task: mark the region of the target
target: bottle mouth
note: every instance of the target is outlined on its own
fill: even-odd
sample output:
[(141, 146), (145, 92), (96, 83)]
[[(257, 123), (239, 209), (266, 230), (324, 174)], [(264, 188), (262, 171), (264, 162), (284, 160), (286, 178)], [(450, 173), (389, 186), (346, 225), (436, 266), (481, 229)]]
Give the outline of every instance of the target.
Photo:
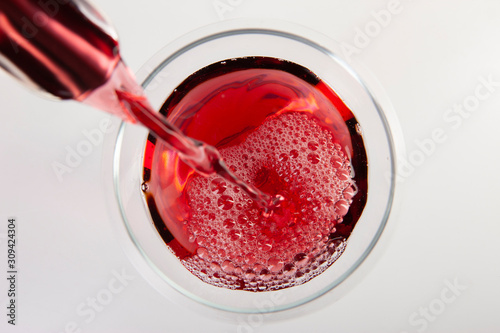
[[(350, 277), (371, 253), (387, 224), (395, 190), (394, 171), (398, 150), (393, 140), (393, 132), (386, 117), (391, 111), (390, 106), (382, 109), (381, 105), (385, 105), (362, 80), (370, 81), (356, 71), (340, 56), (338, 44), (318, 34), (294, 25), (272, 23), (267, 25), (244, 22), (231, 22), (210, 26), (187, 35), (167, 46), (144, 65), (137, 75), (143, 82), (143, 87), (154, 108), (158, 110), (165, 100), (184, 79), (209, 64), (226, 59), (250, 56), (265, 56), (292, 61), (311, 70), (329, 85), (349, 106), (361, 125), (367, 150), (369, 192), (365, 209), (349, 240), (349, 245), (339, 259), (329, 268), (309, 282), (291, 288), (261, 293), (254, 293), (236, 290), (227, 290), (206, 284), (188, 272), (166, 246), (154, 226), (144, 201), (144, 194), (141, 190), (144, 152), (148, 134), (146, 130), (123, 122), (119, 128), (114, 148), (112, 174), (116, 198), (123, 223), (120, 233), (122, 244), (127, 248), (132, 260), (156, 289), (167, 297), (189, 304), (193, 301), (216, 309), (239, 313), (250, 313), (275, 312), (301, 306), (332, 290), (339, 296), (346, 291), (342, 286)], [(263, 309), (255, 304), (268, 304), (271, 298), (281, 300)]]
[(142, 87), (135, 81), (135, 76), (122, 60), (119, 60), (111, 70), (106, 82), (97, 88), (89, 91), (81, 97), (80, 102), (113, 115), (129, 123), (136, 123), (137, 121), (136, 117), (130, 112), (130, 108), (123, 105), (125, 99), (120, 97), (123, 95), (130, 94), (137, 96), (143, 96)]

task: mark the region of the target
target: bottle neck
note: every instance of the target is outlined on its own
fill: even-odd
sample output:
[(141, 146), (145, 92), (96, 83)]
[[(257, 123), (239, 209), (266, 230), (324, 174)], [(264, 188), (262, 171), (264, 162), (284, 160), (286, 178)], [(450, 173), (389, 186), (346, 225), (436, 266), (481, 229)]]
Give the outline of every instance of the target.
[(118, 97), (117, 93), (128, 93), (140, 98), (144, 98), (144, 103), (148, 103), (144, 96), (142, 88), (136, 81), (134, 75), (122, 60), (120, 60), (112, 72), (108, 80), (102, 85), (85, 96), (80, 101), (85, 104), (117, 116), (130, 123), (136, 123), (137, 119), (130, 110), (130, 108), (122, 104), (123, 102)]

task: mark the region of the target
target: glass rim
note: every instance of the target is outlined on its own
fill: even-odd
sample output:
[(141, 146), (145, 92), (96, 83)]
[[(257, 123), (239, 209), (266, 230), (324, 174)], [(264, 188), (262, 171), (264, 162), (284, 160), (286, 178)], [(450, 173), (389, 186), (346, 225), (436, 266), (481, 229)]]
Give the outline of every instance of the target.
[[(137, 76), (145, 90), (152, 81), (167, 65), (186, 52), (200, 45), (220, 38), (248, 34), (262, 34), (291, 39), (314, 48), (339, 63), (362, 87), (370, 98), (382, 122), (389, 148), (391, 171), (389, 180), (390, 184), (388, 199), (381, 222), (376, 233), (363, 253), (351, 266), (347, 271), (334, 281), (305, 298), (270, 311), (271, 312), (288, 310), (310, 302), (335, 288), (344, 281), (357, 269), (361, 266), (376, 245), (387, 225), (393, 204), (396, 187), (396, 174), (397, 150), (390, 124), (380, 104), (360, 76), (343, 58), (338, 56), (336, 52), (329, 48), (319, 44), (301, 34), (293, 33), (277, 28), (274, 22), (270, 28), (262, 27), (249, 27), (248, 20), (244, 22), (226, 22), (209, 25), (210, 29), (216, 29), (207, 35), (206, 26), (185, 35), (167, 45), (153, 57), (146, 61), (146, 65), (156, 64), (154, 68), (141, 68)], [(202, 304), (221, 310), (240, 313), (262, 313), (261, 309), (235, 309), (208, 302), (182, 287), (178, 285), (162, 272), (149, 257), (135, 237), (131, 229), (120, 192), (119, 177), (120, 154), (122, 147), (122, 140), (127, 124), (122, 121), (116, 139), (113, 160), (113, 171), (114, 193), (119, 204), (120, 213), (130, 239), (135, 247), (156, 273), (162, 276), (171, 286), (182, 294)], [(179, 48), (175, 43), (181, 43), (186, 44)], [(308, 34), (320, 34), (309, 30)], [(301, 25), (299, 29), (307, 29)], [(256, 24), (262, 25), (262, 20)], [(164, 53), (170, 54), (165, 58)], [(296, 287), (285, 288), (290, 290)], [(289, 27), (289, 23), (285, 24)]]

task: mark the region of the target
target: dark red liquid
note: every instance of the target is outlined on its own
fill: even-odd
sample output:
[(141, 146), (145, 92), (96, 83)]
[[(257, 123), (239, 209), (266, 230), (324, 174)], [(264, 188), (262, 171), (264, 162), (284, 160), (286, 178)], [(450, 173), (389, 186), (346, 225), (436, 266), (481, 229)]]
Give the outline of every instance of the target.
[(254, 57), (229, 60), (206, 67), (185, 80), (163, 105), (161, 112), (187, 135), (216, 147), (233, 172), (243, 180), (272, 195), (281, 194), (286, 200), (269, 215), (263, 214), (261, 209), (236, 187), (217, 176), (201, 177), (185, 164), (166, 146), (150, 135), (145, 153), (143, 189), (155, 226), (167, 244), (189, 270), (204, 281), (222, 287), (255, 291), (280, 289), (306, 282), (326, 269), (341, 255), (351, 232), (360, 216), (366, 202), (367, 180), (366, 155), (358, 124), (352, 113), (335, 93), (307, 69), (289, 62), (270, 58)]

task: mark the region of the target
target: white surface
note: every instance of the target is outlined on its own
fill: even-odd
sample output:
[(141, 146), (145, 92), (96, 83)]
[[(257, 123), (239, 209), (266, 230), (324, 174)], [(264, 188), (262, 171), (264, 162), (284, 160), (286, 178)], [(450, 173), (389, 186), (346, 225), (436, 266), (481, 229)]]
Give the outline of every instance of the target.
[[(397, 226), (389, 237), (383, 237), (386, 247), (373, 269), (343, 298), (333, 303), (321, 302), (321, 307), (302, 315), (284, 316), (238, 316), (236, 321), (192, 311), (157, 294), (131, 265), (113, 234), (106, 208), (104, 194), (100, 186), (101, 150), (99, 146), (59, 182), (51, 166), (54, 161), (64, 162), (67, 146), (74, 147), (85, 138), (81, 131), (97, 128), (104, 114), (70, 102), (60, 103), (44, 100), (26, 91), (2, 73), (0, 79), (1, 122), (0, 127), (0, 278), (0, 332), (72, 332), (65, 327), (73, 321), (81, 332), (299, 332), (308, 331), (349, 332), (499, 332), (500, 289), (498, 283), (500, 276), (500, 215), (498, 211), (499, 165), (500, 85), (456, 129), (443, 118), (448, 109), (472, 96), (482, 77), (500, 82), (500, 2), (492, 0), (445, 0), (437, 2), (401, 0), (398, 14), (353, 57), (371, 70), (386, 90), (400, 119), (409, 156), (418, 149), (415, 141), (430, 138), (433, 131), (441, 127), (447, 138), (399, 185), (399, 207), (389, 222)], [(135, 71), (162, 46), (190, 30), (221, 20), (213, 5), (219, 3), (232, 4), (232, 10), (224, 13), (224, 18), (277, 18), (300, 23), (354, 47), (356, 32), (375, 22), (371, 12), (386, 8), (391, 1), (383, 0), (324, 1), (230, 0), (163, 1), (95, 0), (114, 22), (121, 38), (122, 54)], [(6, 226), (8, 216), (18, 220), (18, 309), (16, 326), (7, 325), (6, 315)], [(122, 270), (135, 278), (91, 319), (88, 310), (84, 316), (76, 311), (90, 298), (102, 293)], [(447, 282), (456, 281), (465, 288), (453, 300)], [(425, 319), (417, 313), (428, 306), (441, 313)], [(438, 300), (447, 297), (448, 304)]]

